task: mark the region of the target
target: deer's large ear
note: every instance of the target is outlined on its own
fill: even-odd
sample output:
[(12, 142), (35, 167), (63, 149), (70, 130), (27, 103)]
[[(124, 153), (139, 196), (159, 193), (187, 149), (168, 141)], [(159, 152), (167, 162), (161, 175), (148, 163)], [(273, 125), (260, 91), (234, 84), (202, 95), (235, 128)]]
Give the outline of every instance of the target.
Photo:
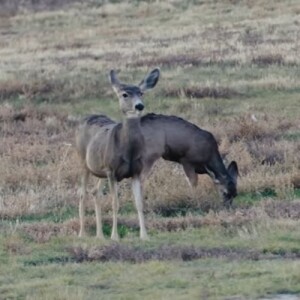
[(147, 91), (145, 90), (152, 89), (156, 85), (159, 79), (160, 73), (160, 72), (159, 68), (156, 68), (150, 72), (140, 83), (139, 86), (142, 92)]
[(115, 88), (118, 88), (120, 86), (120, 82), (117, 77), (116, 72), (113, 70), (111, 70), (109, 76), (110, 81), (111, 85)]
[(237, 184), (237, 178), (239, 174), (237, 163), (234, 161), (232, 161), (229, 165), (227, 169), (227, 170), (229, 174), (232, 178), (235, 184)]

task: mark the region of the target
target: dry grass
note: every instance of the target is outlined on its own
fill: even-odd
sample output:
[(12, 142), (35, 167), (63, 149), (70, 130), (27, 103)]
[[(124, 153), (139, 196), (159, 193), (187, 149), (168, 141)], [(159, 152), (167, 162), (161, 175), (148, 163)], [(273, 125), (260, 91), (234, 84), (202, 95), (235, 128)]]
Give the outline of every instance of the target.
[[(0, 147), (2, 173), (0, 179), (2, 188), (1, 193), (1, 217), (15, 217), (30, 214), (43, 213), (64, 206), (77, 206), (78, 196), (77, 192), (79, 171), (76, 154), (73, 145), (74, 125), (66, 113), (57, 111), (51, 107), (37, 109), (30, 107), (25, 107), (20, 111), (8, 105), (4, 105), (1, 109), (0, 121), (2, 125), (0, 134), (5, 142)], [(264, 117), (255, 121), (247, 114), (232, 118), (221, 127), (221, 121), (208, 129), (215, 133), (220, 142), (220, 150), (227, 161), (234, 159), (238, 161), (240, 171), (239, 186), (240, 192), (260, 192), (269, 188), (277, 191), (278, 196), (283, 197), (291, 192), (294, 187), (299, 187), (299, 171), (295, 168), (299, 159), (299, 146), (297, 141), (281, 139), (284, 134), (296, 126), (290, 121), (276, 118)], [(206, 176), (199, 176), (199, 187), (196, 194), (192, 194), (184, 177), (183, 171), (179, 165), (158, 161), (146, 185), (145, 194), (145, 208), (148, 213), (153, 212), (166, 216), (174, 216), (195, 211), (207, 212), (212, 209), (217, 210), (222, 209), (222, 204), (211, 180)], [(132, 196), (128, 187), (129, 183), (125, 181), (122, 185), (121, 192), (121, 206), (126, 207)], [(111, 206), (109, 199), (104, 201), (104, 211), (109, 211)], [(88, 208), (93, 208), (91, 196)]]
[[(118, 112), (116, 103), (106, 101), (112, 94), (106, 78), (107, 70), (112, 68), (121, 69), (130, 81), (136, 82), (151, 66), (159, 66), (162, 70), (162, 78), (156, 92), (147, 99), (149, 110), (170, 114), (177, 114), (214, 133), (219, 143), (221, 153), (226, 163), (233, 159), (237, 161), (240, 169), (239, 190), (241, 194), (246, 193), (261, 195), (266, 190), (275, 191), (278, 198), (292, 198), (294, 188), (299, 188), (299, 118), (291, 118), (298, 115), (297, 99), (292, 92), (299, 89), (298, 73), (299, 57), (297, 0), (288, 5), (272, 2), (274, 9), (270, 10), (262, 1), (219, 2), (207, 1), (201, 4), (185, 5), (180, 1), (124, 3), (97, 5), (93, 1), (71, 4), (67, 1), (39, 1), (34, 7), (32, 1), (15, 1), (1, 3), (8, 12), (0, 17), (1, 54), (0, 69), (0, 134), (2, 141), (0, 148), (0, 216), (5, 218), (59, 211), (63, 207), (78, 206), (78, 166), (76, 154), (73, 147), (73, 136), (77, 118), (74, 114), (99, 111), (98, 106), (105, 112)], [(208, 176), (199, 176), (199, 187), (196, 194), (192, 194), (184, 178), (182, 169), (175, 164), (159, 161), (148, 181), (145, 190), (145, 206), (147, 212), (170, 216), (221, 210), (222, 206), (214, 186)], [(127, 203), (132, 196), (128, 190), (128, 182), (123, 182), (121, 190), (121, 208), (133, 210), (132, 205)], [(104, 213), (109, 211), (111, 205), (109, 199), (104, 199)], [(93, 204), (91, 194), (87, 209), (92, 210)], [(67, 105), (75, 102), (75, 108)], [(221, 20), (217, 12), (222, 12)], [(278, 92), (283, 92), (280, 100)]]
[(189, 87), (175, 88), (168, 87), (164, 92), (164, 96), (169, 97), (176, 97), (199, 98), (231, 98), (236, 96), (240, 94), (239, 93), (233, 89), (229, 87), (217, 86), (191, 86)]
[(5, 17), (10, 17), (26, 11), (34, 11), (34, 12), (46, 10), (51, 10), (60, 9), (67, 5), (71, 3), (78, 2), (80, 2), (80, 0), (75, 1), (73, 0), (37, 0), (39, 1), (31, 0), (24, 1), (20, 0), (2, 0), (0, 4), (1, 6), (1, 12), (0, 16)]
[[(70, 151), (68, 144), (73, 143), (73, 132), (67, 121), (67, 115), (49, 108), (36, 109), (28, 107), (17, 113), (11, 106), (7, 105), (1, 108), (1, 137), (4, 141), (1, 145), (1, 167), (3, 171), (0, 179), (1, 187), (1, 216), (20, 216), (24, 214), (40, 212), (64, 203), (73, 202), (74, 196), (74, 190), (77, 180), (77, 171), (75, 166), (73, 175), (72, 172), (72, 160), (76, 160), (74, 151)], [(22, 120), (16, 120), (16, 116), (22, 115)]]
[[(241, 1), (238, 6), (228, 2), (215, 4), (211, 1), (192, 6), (186, 6), (177, 1), (166, 1), (157, 3), (135, 2), (113, 4), (109, 2), (102, 7), (98, 1), (90, 1), (83, 3), (65, 1), (21, 1), (5, 1), (1, 4), (4, 12), (7, 6), (17, 7), (15, 16), (4, 16), (0, 18), (1, 30), (1, 58), (0, 95), (4, 100), (10, 97), (28, 97), (37, 101), (73, 101), (88, 97), (106, 98), (108, 89), (103, 71), (113, 67), (132, 72), (144, 70), (154, 66), (159, 66), (164, 69), (164, 77), (169, 78), (178, 75), (178, 68), (186, 69), (197, 68), (202, 69), (219, 68), (219, 75), (226, 68), (246, 68), (250, 66), (299, 66), (298, 35), (298, 15), (292, 10), (297, 8), (297, 0), (287, 5), (275, 3), (280, 9), (271, 11), (265, 6), (258, 13), (267, 13), (258, 17), (255, 3), (249, 7), (248, 2)], [(226, 80), (217, 78), (217, 83), (225, 88), (226, 97)], [(287, 72), (281, 76), (278, 84), (288, 76), (294, 77)], [(252, 87), (250, 77), (242, 84)], [(216, 15), (216, 11), (221, 11), (224, 15), (220, 20)], [(189, 79), (198, 82), (198, 78), (189, 75)], [(255, 81), (262, 80), (269, 75), (265, 74)], [(33, 6), (37, 12), (31, 15), (30, 11)], [(176, 85), (181, 76), (173, 79)], [(131, 22), (132, 18), (136, 20), (135, 27)], [(152, 22), (160, 26), (151, 26)], [(216, 93), (220, 96), (224, 93)]]
[(284, 63), (284, 59), (282, 55), (280, 54), (269, 54), (271, 55), (264, 54), (266, 55), (261, 55), (252, 59), (252, 63), (261, 66), (266, 66), (274, 64), (278, 64), (279, 65)]

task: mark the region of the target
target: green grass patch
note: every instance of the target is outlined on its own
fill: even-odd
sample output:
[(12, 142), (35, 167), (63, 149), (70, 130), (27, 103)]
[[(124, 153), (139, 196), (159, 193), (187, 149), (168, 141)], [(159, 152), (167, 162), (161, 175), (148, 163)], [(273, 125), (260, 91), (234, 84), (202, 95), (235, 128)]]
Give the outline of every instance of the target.
[[(29, 297), (33, 299), (43, 298), (60, 299), (93, 299), (101, 297), (101, 299), (153, 299), (152, 297), (168, 299), (206, 298), (221, 299), (240, 296), (254, 298), (268, 294), (276, 294), (281, 292), (290, 293), (299, 293), (299, 262), (289, 261), (283, 262), (263, 261), (255, 262), (244, 261), (240, 262), (221, 260), (207, 259), (188, 263), (172, 262), (149, 262), (142, 265), (137, 265), (125, 263), (88, 264), (81, 264), (38, 266), (19, 267), (14, 265), (9, 269), (2, 269), (0, 276), (0, 290), (2, 297), (7, 298), (13, 297), (18, 298)], [(7, 273), (4, 279), (3, 272)]]
[[(232, 296), (241, 295), (253, 298), (270, 293), (275, 294), (285, 288), (286, 292), (293, 293), (299, 293), (299, 282), (298, 261), (265, 260), (255, 261), (248, 261), (244, 259), (232, 260), (217, 258), (195, 260), (191, 262), (169, 261), (150, 261), (139, 264), (134, 264), (126, 262), (99, 262), (75, 264), (68, 251), (69, 247), (82, 247), (88, 249), (112, 244), (109, 240), (103, 242), (96, 239), (92, 236), (81, 239), (77, 237), (53, 237), (48, 242), (37, 243), (21, 235), (16, 237), (14, 233), (11, 235), (1, 236), (0, 259), (2, 265), (0, 271), (0, 292), (3, 297), (23, 297), (30, 294), (32, 298), (45, 297), (58, 298), (67, 294), (67, 298), (73, 296), (77, 299), (92, 299), (100, 296), (105, 299), (118, 299), (122, 296), (135, 300), (136, 294), (146, 299), (152, 299), (153, 293), (157, 293), (157, 297), (185, 299), (186, 295), (190, 297), (208, 295), (213, 298), (221, 298)], [(300, 239), (297, 221), (289, 221), (278, 223), (274, 219), (237, 226), (233, 225), (224, 227), (214, 226), (208, 226), (196, 229), (181, 230), (177, 232), (151, 232), (149, 241), (145, 242), (140, 241), (137, 234), (127, 234), (122, 239), (121, 244), (145, 251), (155, 251), (161, 247), (195, 247), (204, 247), (208, 250), (218, 247), (240, 251), (251, 249), (263, 254), (284, 255), (289, 253), (300, 254)]]
[(281, 137), (284, 139), (290, 141), (299, 141), (300, 139), (300, 132), (293, 132), (285, 134)]

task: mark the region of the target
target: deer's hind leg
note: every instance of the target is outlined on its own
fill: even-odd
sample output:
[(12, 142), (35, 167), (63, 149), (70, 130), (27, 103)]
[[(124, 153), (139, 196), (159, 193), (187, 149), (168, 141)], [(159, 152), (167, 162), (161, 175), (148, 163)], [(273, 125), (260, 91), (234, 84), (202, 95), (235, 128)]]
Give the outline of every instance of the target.
[(195, 169), (192, 165), (188, 164), (183, 164), (184, 171), (186, 175), (187, 180), (192, 190), (192, 197), (195, 198), (196, 198), (196, 189), (198, 182), (198, 175), (195, 170)]
[(192, 165), (188, 164), (183, 164), (184, 171), (186, 175), (188, 183), (194, 190), (197, 186), (198, 182), (198, 175), (195, 170), (195, 169)]
[(85, 234), (85, 205), (87, 194), (87, 184), (89, 175), (89, 171), (85, 168), (84, 167), (83, 172), (81, 179), (81, 192), (79, 204), (79, 212), (80, 226), (79, 237), (81, 237), (85, 236), (86, 232)]

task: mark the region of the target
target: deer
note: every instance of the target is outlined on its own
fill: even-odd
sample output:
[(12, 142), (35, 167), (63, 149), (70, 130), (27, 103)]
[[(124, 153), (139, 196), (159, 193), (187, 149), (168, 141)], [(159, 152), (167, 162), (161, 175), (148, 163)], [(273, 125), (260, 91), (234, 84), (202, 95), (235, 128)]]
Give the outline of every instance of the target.
[(138, 85), (129, 85), (120, 82), (114, 70), (110, 70), (110, 83), (119, 100), (119, 104), (123, 119), (121, 123), (117, 123), (113, 121), (105, 115), (91, 115), (84, 118), (78, 127), (75, 134), (76, 148), (82, 165), (81, 188), (81, 195), (79, 205), (79, 210), (80, 226), (79, 237), (85, 236), (84, 220), (87, 184), (89, 175), (92, 174), (99, 178), (95, 200), (96, 226), (96, 236), (102, 240), (104, 237), (102, 228), (101, 207), (102, 189), (107, 178), (112, 201), (113, 219), (111, 238), (113, 240), (119, 240), (117, 229), (117, 219), (119, 207), (118, 190), (118, 183), (126, 178), (132, 178), (132, 190), (138, 214), (140, 229), (140, 238), (144, 240), (148, 239), (145, 225), (143, 209), (142, 180), (142, 175), (146, 162), (145, 138), (141, 129), (141, 114), (144, 108), (143, 99), (142, 100), (143, 93), (155, 87), (159, 79), (160, 71), (157, 67), (149, 73)]
[(143, 179), (147, 178), (155, 161), (160, 157), (168, 161), (172, 161), (181, 164), (189, 184), (195, 194), (198, 183), (198, 174), (208, 174), (217, 186), (225, 207), (230, 208), (233, 200), (237, 193), (237, 179), (239, 175), (237, 162), (232, 160), (226, 169), (218, 149), (218, 144), (212, 133), (204, 130), (180, 117), (150, 113), (141, 118), (141, 127), (145, 138), (146, 148), (146, 162), (142, 177)]

